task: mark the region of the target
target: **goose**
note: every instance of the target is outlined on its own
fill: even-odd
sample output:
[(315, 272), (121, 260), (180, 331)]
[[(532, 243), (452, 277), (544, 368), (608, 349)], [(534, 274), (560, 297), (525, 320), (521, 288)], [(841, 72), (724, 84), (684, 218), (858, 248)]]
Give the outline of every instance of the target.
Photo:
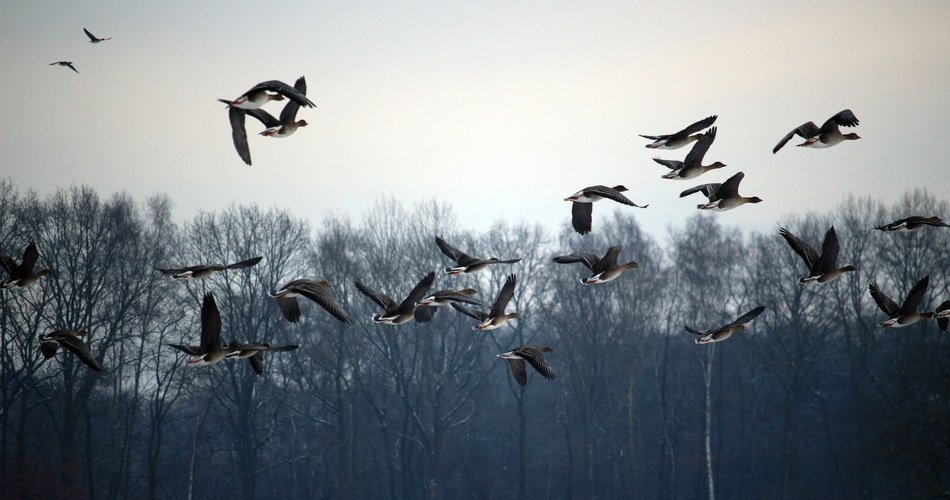
[(929, 284), (929, 275), (918, 281), (908, 294), (901, 306), (897, 305), (892, 299), (882, 292), (876, 282), (872, 281), (868, 285), (868, 290), (878, 307), (888, 315), (889, 319), (877, 325), (883, 328), (899, 328), (908, 326), (926, 318), (932, 318), (936, 315), (933, 311), (925, 312), (918, 312), (917, 308)]
[(268, 292), (269, 296), (275, 298), (278, 306), (285, 319), (293, 324), (299, 321), (300, 311), (297, 296), (303, 296), (318, 304), (334, 317), (345, 324), (352, 321), (330, 293), (331, 284), (326, 280), (296, 279), (285, 284), (276, 291)]
[(773, 149), (773, 154), (777, 153), (786, 143), (796, 135), (806, 140), (798, 147), (825, 148), (834, 146), (845, 140), (856, 140), (861, 138), (856, 133), (841, 134), (839, 126), (853, 127), (859, 124), (859, 121), (850, 109), (845, 109), (829, 118), (820, 128), (810, 121), (794, 129), (781, 139)]
[(436, 236), (435, 239), (437, 245), (442, 252), (451, 259), (455, 261), (458, 265), (444, 269), (447, 275), (458, 275), (464, 273), (472, 273), (480, 271), (492, 264), (508, 264), (520, 262), (520, 258), (507, 259), (503, 260), (493, 257), (486, 259), (481, 259), (473, 257), (455, 248), (446, 242), (442, 236)]
[(433, 318), (439, 307), (449, 305), (456, 302), (477, 305), (481, 305), (480, 301), (470, 298), (478, 292), (470, 287), (462, 290), (443, 290), (437, 291), (422, 299), (415, 304), (414, 317), (417, 322), (428, 322)]
[(822, 246), (822, 251), (820, 255), (815, 249), (785, 228), (780, 228), (779, 232), (789, 245), (802, 259), (808, 268), (809, 275), (798, 280), (800, 284), (810, 284), (832, 282), (840, 277), (845, 273), (857, 270), (850, 264), (837, 269), (837, 258), (839, 251), (839, 244), (834, 227), (832, 225), (826, 233)]
[(277, 80), (271, 80), (269, 81), (261, 82), (233, 100), (217, 99), (230, 107), (234, 107), (245, 110), (252, 110), (257, 109), (272, 100), (279, 101), (286, 98), (296, 102), (301, 106), (310, 107), (315, 107), (315, 104), (307, 98), (305, 94), (285, 83)]
[(708, 165), (702, 165), (703, 158), (716, 137), (717, 127), (712, 127), (709, 131), (701, 135), (701, 137), (693, 146), (684, 161), (670, 160), (655, 158), (653, 160), (658, 163), (665, 166), (672, 171), (661, 176), (663, 179), (685, 180), (695, 178), (708, 171), (720, 168), (727, 166), (718, 161)]
[(9, 279), (0, 283), (0, 288), (24, 288), (32, 285), (36, 283), (42, 278), (51, 275), (49, 270), (45, 269), (35, 272), (33, 270), (38, 259), (39, 255), (35, 241), (31, 240), (24, 251), (19, 265), (10, 257), (4, 254), (0, 254), (0, 263), (9, 275)]
[(491, 330), (501, 327), (510, 320), (518, 318), (517, 312), (506, 313), (505, 310), (509, 301), (512, 297), (516, 283), (516, 274), (511, 274), (507, 278), (494, 303), (491, 309), (488, 313), (466, 307), (457, 302), (453, 302), (451, 306), (460, 312), (481, 322), (471, 328), (474, 330), (480, 330), (484, 331)]
[(764, 306), (759, 306), (744, 314), (734, 321), (724, 326), (715, 329), (703, 330), (698, 330), (688, 326), (685, 326), (686, 331), (693, 334), (702, 336), (694, 341), (697, 344), (705, 344), (723, 341), (727, 339), (734, 333), (741, 332), (746, 330), (745, 324), (750, 322), (763, 312), (765, 308)]
[(936, 216), (931, 217), (911, 216), (880, 226), (873, 227), (875, 229), (888, 232), (903, 230), (914, 231), (919, 230), (927, 226), (942, 227), (950, 227), (950, 225), (944, 223), (942, 219)]
[(680, 131), (673, 134), (652, 136), (650, 135), (641, 135), (639, 136), (655, 141), (645, 146), (646, 148), (655, 149), (677, 149), (684, 146), (689, 143), (700, 139), (701, 134), (691, 135), (704, 129), (712, 125), (717, 120), (717, 115), (713, 115), (692, 124)]
[(204, 295), (201, 312), (201, 320), (200, 346), (177, 344), (168, 344), (169, 346), (187, 353), (193, 357), (189, 362), (192, 366), (216, 364), (233, 353), (230, 348), (222, 345), (220, 334), (222, 325), (219, 311), (212, 293), (208, 292)]
[(299, 345), (272, 346), (267, 343), (241, 343), (237, 341), (233, 341), (228, 346), (229, 350), (228, 359), (232, 358), (239, 359), (247, 359), (255, 372), (259, 376), (263, 374), (263, 352), (286, 352), (298, 349)]
[(550, 380), (555, 379), (555, 375), (548, 364), (545, 360), (542, 354), (552, 352), (550, 347), (539, 347), (524, 345), (495, 356), (508, 362), (511, 372), (517, 382), (522, 386), (527, 385), (526, 361), (540, 374), (544, 377)]
[(593, 273), (590, 277), (579, 280), (583, 285), (594, 285), (614, 280), (618, 277), (625, 271), (629, 269), (634, 269), (639, 267), (638, 263), (633, 261), (618, 265), (617, 260), (622, 247), (618, 245), (609, 248), (603, 257), (593, 254), (573, 254), (555, 257), (553, 262), (564, 264), (581, 262)]
[(950, 299), (942, 303), (935, 309), (935, 313), (934, 317), (936, 318), (939, 328), (943, 331), (947, 331), (950, 326)]
[(572, 225), (576, 232), (583, 235), (590, 232), (592, 225), (592, 211), (593, 203), (605, 199), (609, 199), (622, 204), (633, 206), (639, 208), (646, 208), (650, 205), (638, 205), (626, 197), (621, 193), (628, 190), (624, 185), (618, 185), (613, 187), (609, 187), (601, 185), (588, 186), (563, 200), (572, 202)]
[(99, 38), (92, 34), (88, 29), (84, 28), (83, 29), (83, 30), (88, 37), (90, 42), (91, 43), (95, 44), (99, 43), (103, 41), (111, 40), (111, 37), (105, 38)]
[(58, 65), (70, 68), (71, 69), (78, 74), (78, 70), (74, 67), (72, 62), (70, 61), (58, 61), (56, 62), (51, 63), (48, 65)]
[[(290, 136), (300, 127), (309, 125), (305, 120), (296, 120), (296, 115), (301, 103), (293, 99), (289, 99), (282, 111), (279, 119), (275, 118), (269, 113), (262, 109), (247, 109), (235, 106), (233, 101), (218, 99), (228, 105), (230, 122), (232, 134), (232, 141), (238, 154), (247, 165), (252, 165), (245, 125), (245, 115), (249, 114), (262, 123), (266, 128), (260, 135), (280, 138)], [(305, 79), (302, 75), (295, 83), (293, 90), (301, 96), (306, 96), (306, 84)]]
[(743, 197), (738, 194), (738, 188), (739, 184), (744, 177), (744, 172), (738, 172), (723, 183), (713, 183), (705, 184), (688, 189), (679, 194), (681, 198), (697, 192), (702, 192), (708, 199), (710, 203), (700, 204), (696, 205), (698, 209), (705, 210), (725, 211), (738, 207), (747, 203), (758, 203), (764, 200), (756, 196), (750, 197)]
[(39, 335), (41, 353), (46, 360), (52, 357), (58, 352), (60, 346), (73, 353), (86, 365), (93, 370), (100, 372), (104, 370), (92, 354), (87, 344), (82, 341), (82, 337), (86, 337), (87, 331), (63, 329)]
[(430, 272), (419, 282), (402, 302), (398, 304), (390, 297), (386, 295), (369, 288), (358, 280), (354, 281), (357, 290), (384, 309), (384, 314), (373, 314), (374, 323), (396, 325), (406, 323), (414, 318), (414, 311), (416, 302), (420, 301), (434, 282), (435, 272)]
[(156, 270), (177, 280), (203, 279), (209, 277), (215, 273), (228, 270), (241, 269), (252, 267), (261, 261), (263, 257), (260, 256), (231, 264), (224, 265), (220, 264), (205, 264), (179, 268), (157, 268)]

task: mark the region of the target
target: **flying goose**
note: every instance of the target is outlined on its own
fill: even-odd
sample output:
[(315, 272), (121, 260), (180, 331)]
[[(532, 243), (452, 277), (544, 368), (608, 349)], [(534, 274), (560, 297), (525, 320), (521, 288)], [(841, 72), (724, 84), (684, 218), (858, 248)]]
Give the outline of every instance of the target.
[(622, 247), (618, 245), (609, 248), (603, 257), (593, 254), (573, 254), (555, 257), (553, 262), (564, 264), (581, 262), (593, 273), (590, 277), (579, 280), (585, 285), (593, 285), (610, 281), (617, 278), (625, 271), (629, 269), (634, 269), (639, 267), (637, 262), (631, 261), (627, 263), (618, 265), (617, 260)]
[(518, 318), (517, 312), (506, 313), (505, 310), (509, 301), (512, 297), (516, 283), (516, 274), (511, 274), (507, 278), (494, 303), (491, 309), (488, 313), (478, 310), (474, 310), (455, 302), (451, 303), (452, 307), (464, 314), (480, 321), (480, 323), (472, 327), (473, 330), (492, 330), (501, 327), (510, 320)]
[(78, 74), (78, 70), (74, 67), (72, 62), (70, 61), (57, 61), (59, 62), (55, 62), (48, 64), (51, 65), (58, 65), (70, 68), (71, 69)]
[(945, 227), (950, 227), (950, 225), (944, 223), (942, 219), (936, 216), (931, 217), (911, 216), (880, 226), (873, 227), (875, 229), (887, 232), (903, 230), (912, 231), (919, 230), (926, 226)]
[(445, 306), (456, 302), (477, 305), (481, 305), (480, 302), (471, 298), (478, 292), (470, 288), (459, 290), (443, 290), (437, 291), (422, 299), (415, 304), (414, 316), (417, 322), (427, 322), (432, 319), (440, 306)]
[[(286, 137), (293, 134), (300, 127), (308, 125), (305, 120), (296, 121), (296, 114), (302, 104), (309, 103), (311, 107), (313, 103), (306, 99), (306, 79), (302, 76), (296, 80), (293, 90), (296, 95), (302, 98), (303, 102), (290, 96), (280, 115), (280, 119), (275, 118), (265, 110), (257, 108), (247, 108), (234, 104), (238, 100), (232, 101), (221, 99), (217, 100), (228, 105), (232, 137), (235, 148), (242, 160), (248, 165), (252, 165), (247, 138), (245, 124), (245, 115), (249, 114), (261, 122), (266, 128), (260, 135), (275, 137)], [(273, 100), (282, 100), (283, 98), (280, 94), (272, 95), (265, 92), (264, 95)], [(258, 99), (265, 99), (262, 97), (258, 94)]]
[(810, 284), (830, 282), (837, 279), (847, 272), (852, 272), (856, 270), (853, 266), (849, 265), (837, 269), (837, 258), (839, 251), (839, 244), (834, 227), (832, 225), (826, 233), (822, 246), (822, 251), (820, 255), (815, 249), (785, 228), (780, 228), (779, 232), (789, 245), (802, 259), (808, 268), (808, 276), (799, 279), (800, 284)]
[(544, 377), (550, 380), (554, 379), (555, 375), (541, 353), (553, 352), (550, 347), (536, 347), (527, 345), (515, 348), (505, 353), (498, 354), (497, 357), (503, 359), (508, 362), (511, 372), (515, 379), (520, 385), (525, 386), (527, 382), (527, 376), (525, 362), (526, 361), (540, 374)]
[(929, 284), (929, 275), (917, 282), (908, 294), (900, 307), (890, 298), (880, 290), (875, 281), (869, 283), (868, 288), (872, 297), (880, 309), (888, 315), (889, 319), (878, 324), (879, 327), (888, 328), (899, 328), (908, 326), (926, 318), (932, 318), (936, 315), (933, 311), (925, 312), (918, 312), (917, 308)]
[(782, 148), (796, 134), (806, 140), (801, 144), (797, 145), (801, 147), (825, 148), (834, 146), (845, 140), (856, 140), (861, 138), (856, 133), (841, 134), (839, 126), (853, 127), (859, 124), (859, 121), (850, 109), (845, 109), (828, 119), (820, 128), (810, 121), (794, 129), (781, 139), (779, 143), (773, 148), (773, 154)]
[(236, 263), (224, 265), (220, 264), (201, 265), (179, 268), (158, 268), (156, 269), (164, 275), (169, 275), (174, 279), (178, 280), (199, 279), (207, 278), (217, 272), (236, 269), (240, 269), (252, 267), (261, 261), (262, 257), (259, 256)]
[(24, 251), (19, 265), (10, 257), (4, 254), (0, 254), (0, 263), (9, 275), (9, 279), (0, 283), (0, 288), (24, 288), (32, 285), (39, 281), (40, 278), (50, 275), (50, 271), (46, 268), (36, 272), (33, 271), (39, 255), (35, 242), (31, 240)]
[(103, 371), (102, 367), (92, 354), (87, 344), (83, 342), (81, 338), (87, 335), (88, 332), (65, 329), (63, 329), (39, 335), (40, 345), (40, 349), (44, 359), (48, 359), (52, 357), (57, 353), (60, 346), (73, 353), (85, 364), (90, 368), (96, 371)]
[(92, 34), (88, 29), (84, 28), (83, 29), (83, 30), (90, 40), (89, 39), (90, 43), (96, 44), (102, 42), (102, 41), (111, 40), (111, 37), (105, 38), (99, 38)]
[(697, 192), (700, 192), (708, 198), (709, 203), (701, 204), (696, 205), (698, 209), (705, 210), (726, 211), (740, 206), (747, 203), (758, 203), (763, 200), (756, 196), (750, 197), (743, 197), (738, 194), (738, 188), (739, 184), (744, 177), (744, 172), (738, 172), (723, 183), (713, 183), (705, 184), (688, 189), (679, 194), (681, 198)]
[(481, 259), (473, 257), (451, 246), (440, 236), (436, 236), (435, 239), (437, 245), (443, 253), (458, 264), (457, 266), (446, 268), (445, 272), (450, 275), (458, 275), (464, 273), (471, 273), (481, 271), (491, 264), (507, 264), (519, 262), (520, 258), (501, 260), (495, 257), (487, 259)]
[(588, 186), (563, 200), (572, 202), (572, 225), (576, 232), (582, 234), (586, 234), (590, 232), (592, 225), (592, 211), (593, 203), (602, 199), (609, 199), (622, 204), (633, 206), (639, 208), (647, 208), (649, 205), (640, 206), (633, 202), (621, 193), (628, 190), (624, 185), (618, 185), (613, 187), (609, 187), (601, 185)]
[(358, 280), (354, 281), (357, 290), (384, 309), (384, 314), (373, 314), (374, 323), (397, 325), (405, 323), (413, 319), (416, 302), (420, 301), (434, 282), (435, 272), (430, 272), (419, 282), (402, 302), (398, 304), (390, 297), (367, 287)]
[(646, 148), (657, 149), (677, 149), (684, 146), (690, 142), (700, 139), (701, 134), (691, 135), (704, 129), (712, 125), (717, 120), (717, 115), (712, 115), (702, 120), (695, 122), (682, 130), (673, 134), (652, 136), (650, 135), (641, 135), (639, 136), (655, 141), (645, 146)]
[(746, 330), (745, 324), (753, 320), (764, 311), (765, 306), (759, 306), (744, 314), (734, 321), (724, 326), (715, 329), (705, 330), (698, 330), (689, 326), (685, 326), (686, 331), (693, 334), (702, 336), (694, 341), (697, 344), (707, 344), (726, 340), (734, 333), (741, 332)]
[(193, 365), (207, 365), (214, 364), (228, 357), (232, 352), (230, 348), (222, 345), (220, 335), (222, 324), (219, 312), (213, 294), (209, 292), (204, 295), (201, 313), (201, 320), (200, 346), (177, 344), (167, 344), (194, 357), (188, 362)]
[(296, 345), (272, 346), (267, 343), (249, 343), (247, 344), (236, 341), (232, 341), (228, 347), (229, 353), (227, 358), (244, 359), (248, 360), (255, 373), (259, 376), (263, 374), (263, 352), (286, 352), (295, 350), (300, 346)]
[(298, 279), (288, 282), (276, 291), (269, 292), (269, 296), (274, 297), (283, 316), (291, 323), (297, 323), (300, 317), (300, 311), (297, 296), (303, 296), (317, 303), (338, 320), (344, 323), (349, 323), (350, 319), (343, 309), (330, 294), (331, 284), (324, 280)]
[(710, 170), (721, 168), (727, 165), (717, 161), (709, 165), (702, 165), (703, 158), (711, 145), (715, 139), (717, 131), (717, 127), (712, 127), (709, 131), (701, 135), (683, 161), (669, 160), (654, 158), (654, 161), (669, 168), (672, 171), (660, 177), (667, 179), (684, 180), (694, 178)]

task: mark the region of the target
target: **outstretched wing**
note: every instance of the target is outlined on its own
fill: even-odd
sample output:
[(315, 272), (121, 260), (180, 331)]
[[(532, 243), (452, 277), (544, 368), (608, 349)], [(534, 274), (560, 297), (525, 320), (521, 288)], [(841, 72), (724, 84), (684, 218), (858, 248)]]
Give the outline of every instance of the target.
[(401, 311), (407, 311), (412, 310), (417, 302), (424, 298), (429, 289), (434, 282), (435, 274), (434, 272), (430, 272), (418, 283), (404, 300), (400, 304), (398, 309)]
[(905, 299), (899, 311), (901, 315), (910, 314), (916, 312), (917, 308), (923, 297), (929, 284), (929, 274), (916, 283)]
[(513, 296), (514, 291), (516, 284), (516, 275), (511, 273), (507, 278), (496, 300), (489, 313), (490, 317), (498, 317), (504, 314), (508, 303)]
[(697, 186), (688, 189), (680, 193), (681, 198), (697, 192), (701, 192), (705, 196), (711, 201), (714, 201), (714, 198), (723, 184), (717, 183), (709, 183)]
[(685, 158), (684, 163), (691, 166), (701, 165), (704, 157), (709, 148), (715, 140), (717, 131), (717, 127), (713, 127), (700, 138), (693, 146)]
[(588, 269), (592, 270), (600, 258), (598, 255), (592, 254), (569, 254), (571, 255), (558, 256), (553, 259), (554, 262), (562, 264), (576, 263), (579, 262), (584, 264)]
[(459, 303), (454, 302), (450, 304), (450, 305), (459, 312), (480, 321), (485, 321), (489, 316), (487, 313), (477, 310), (472, 309)]
[(868, 285), (869, 292), (880, 309), (887, 314), (889, 318), (897, 317), (900, 313), (900, 307), (889, 297), (880, 290), (876, 282), (872, 281)]
[(820, 134), (820, 129), (812, 122), (810, 121), (805, 123), (794, 129), (781, 139), (777, 145), (773, 149), (773, 154), (777, 153), (789, 140), (797, 134), (801, 137), (807, 139)]
[(378, 292), (368, 287), (356, 279), (354, 282), (355, 287), (365, 296), (369, 298), (378, 305), (388, 312), (398, 306), (392, 298), (384, 294)]
[(826, 233), (822, 247), (822, 252), (818, 264), (818, 273), (827, 273), (835, 270), (839, 251), (839, 242), (834, 228), (832, 225)]
[(792, 249), (801, 257), (808, 267), (810, 275), (817, 275), (818, 265), (820, 257), (816, 250), (798, 237), (785, 228), (780, 228), (779, 233), (787, 242)]
[(724, 330), (747, 323), (753, 320), (765, 310), (765, 306), (759, 306), (744, 314), (731, 323), (721, 328)]

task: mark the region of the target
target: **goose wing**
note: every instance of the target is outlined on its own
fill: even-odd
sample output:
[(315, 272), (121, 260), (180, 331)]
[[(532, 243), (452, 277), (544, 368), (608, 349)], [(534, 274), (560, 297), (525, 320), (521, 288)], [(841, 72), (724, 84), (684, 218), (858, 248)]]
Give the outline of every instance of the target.
[(250, 259), (227, 265), (225, 269), (239, 269), (252, 267), (261, 261), (263, 257), (259, 256)]
[(70, 351), (78, 357), (82, 362), (95, 371), (103, 371), (102, 367), (94, 357), (86, 344), (77, 336), (70, 333), (66, 333), (61, 335), (56, 335), (54, 331), (55, 338), (64, 348)]
[(459, 312), (480, 321), (484, 321), (489, 318), (488, 314), (482, 311), (472, 309), (459, 303), (454, 302), (450, 304), (450, 305)]
[(621, 246), (617, 245), (609, 248), (603, 257), (599, 259), (592, 269), (595, 274), (600, 273), (617, 266), (617, 259), (621, 250)]
[(399, 304), (398, 309), (400, 312), (412, 310), (417, 302), (424, 298), (429, 289), (433, 284), (435, 276), (435, 272), (430, 272), (416, 285), (405, 299)]
[(869, 292), (880, 309), (887, 314), (890, 319), (900, 315), (900, 308), (893, 300), (880, 290), (876, 282), (871, 281), (868, 285)]
[(442, 252), (451, 259), (455, 261), (460, 265), (464, 266), (476, 260), (476, 259), (452, 246), (445, 241), (441, 236), (436, 236), (436, 243)]
[(836, 270), (836, 264), (840, 248), (838, 239), (833, 225), (827, 231), (823, 242), (821, 255), (818, 262), (818, 273), (826, 273)]
[(321, 286), (315, 282), (310, 280), (302, 280), (302, 282), (292, 287), (294, 291), (316, 303), (341, 322), (347, 323), (351, 321), (348, 316), (341, 306), (334, 299), (326, 288)]
[(541, 353), (541, 350), (533, 347), (522, 347), (512, 351), (517, 355), (521, 357), (526, 361), (539, 373), (547, 379), (554, 379), (555, 375)]
[(707, 183), (686, 190), (680, 193), (681, 198), (697, 192), (701, 192), (705, 196), (711, 201), (718, 199), (717, 194), (721, 188), (722, 184), (718, 183)]
[(789, 140), (796, 135), (806, 139), (819, 135), (821, 131), (814, 122), (810, 121), (805, 123), (794, 129), (782, 138), (779, 142), (773, 149), (773, 154), (777, 153)]
[(386, 311), (387, 313), (394, 310), (397, 306), (394, 300), (390, 297), (374, 290), (368, 287), (355, 279), (354, 284), (358, 291), (370, 299)]
[(810, 276), (818, 275), (818, 265), (820, 257), (816, 250), (798, 237), (785, 228), (779, 228), (780, 235), (786, 240), (789, 245), (802, 259), (806, 264), (809, 270)]
[(259, 83), (250, 89), (246, 94), (249, 94), (258, 91), (269, 91), (278, 93), (302, 106), (311, 107), (315, 107), (314, 103), (307, 98), (305, 94), (285, 83), (277, 80), (272, 80)]
[(600, 256), (593, 254), (569, 254), (571, 255), (558, 256), (553, 259), (555, 263), (565, 264), (581, 262), (589, 269), (593, 271), (594, 267), (600, 259)]
[(209, 292), (204, 295), (201, 313), (201, 347), (202, 353), (208, 353), (221, 347), (220, 334), (222, 325), (219, 311), (212, 293)]
[(924, 278), (917, 282), (910, 292), (908, 294), (900, 308), (899, 313), (902, 315), (914, 313), (917, 309), (929, 284), (929, 276), (925, 276)]
[(516, 275), (511, 273), (507, 278), (498, 296), (489, 313), (490, 317), (498, 317), (504, 314), (508, 303), (513, 295), (516, 284)]
[(685, 158), (684, 163), (689, 166), (697, 166), (701, 165), (705, 155), (709, 148), (715, 140), (717, 131), (717, 127), (712, 127), (709, 131), (704, 134), (693, 146)]
[(592, 215), (593, 203), (586, 203), (572, 202), (572, 226), (576, 232), (583, 235), (589, 233), (592, 228)]

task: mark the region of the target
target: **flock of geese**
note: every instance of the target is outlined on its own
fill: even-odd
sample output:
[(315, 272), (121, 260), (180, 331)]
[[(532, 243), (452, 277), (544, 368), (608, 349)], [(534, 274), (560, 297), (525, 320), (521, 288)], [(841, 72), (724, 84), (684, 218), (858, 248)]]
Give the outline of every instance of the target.
[[(353, 283), (358, 291), (382, 309), (371, 317), (374, 323), (388, 325), (430, 321), (440, 307), (448, 306), (478, 322), (471, 328), (484, 331), (499, 328), (519, 315), (506, 309), (518, 282), (515, 274), (508, 275), (490, 310), (482, 310), (473, 288), (439, 290), (429, 294), (437, 273), (430, 272), (399, 302), (355, 279)], [(245, 121), (248, 114), (265, 125), (260, 135), (277, 138), (289, 137), (308, 122), (295, 118), (301, 107), (314, 108), (315, 104), (308, 98), (305, 77), (299, 77), (292, 86), (277, 80), (263, 81), (232, 100), (218, 99), (227, 106), (233, 143), (239, 156), (248, 165), (252, 165)], [(285, 352), (299, 348), (295, 345), (274, 346), (264, 343), (221, 342), (221, 318), (211, 291), (202, 298), (200, 345), (169, 344), (192, 357), (191, 365), (211, 365), (226, 359), (248, 359), (257, 374), (262, 374), (264, 352)], [(646, 148), (671, 151), (693, 144), (683, 161), (655, 157), (653, 161), (670, 169), (662, 179), (689, 180), (727, 166), (719, 161), (706, 165), (703, 160), (716, 138), (715, 114), (696, 122), (673, 134), (640, 136), (652, 141)], [(806, 264), (807, 272), (799, 281), (803, 285), (829, 283), (856, 269), (852, 266), (837, 267), (839, 243), (832, 225), (818, 251), (784, 227), (778, 232)], [(932, 311), (917, 311), (929, 283), (927, 275), (916, 284), (900, 306), (882, 292), (873, 280), (867, 287), (876, 304), (888, 317), (879, 327), (904, 327), (928, 318), (936, 318), (940, 328), (946, 330), (950, 321), (950, 299)], [(337, 320), (347, 324), (352, 321), (330, 292), (331, 284), (324, 280), (296, 279), (269, 293), (275, 300), (282, 317), (294, 324), (302, 316), (297, 298), (302, 296), (318, 304)], [(839, 127), (855, 127), (860, 123), (852, 111), (845, 109), (827, 119), (820, 127), (810, 121), (791, 130), (772, 148), (775, 154), (796, 135), (805, 140), (798, 147), (825, 148), (860, 138), (856, 133), (842, 133)], [(604, 199), (639, 208), (648, 208), (625, 197), (626, 186), (593, 185), (582, 189), (564, 199), (572, 203), (572, 225), (577, 234), (588, 234), (592, 229), (592, 204)], [(592, 273), (580, 282), (585, 285), (597, 285), (616, 280), (624, 271), (640, 267), (634, 261), (618, 264), (620, 245), (610, 246), (604, 254), (572, 254), (554, 257), (555, 264), (581, 263)], [(699, 210), (725, 211), (763, 200), (757, 196), (740, 196), (738, 187), (745, 174), (739, 171), (721, 183), (703, 183), (680, 192), (680, 198), (700, 192), (708, 201), (696, 205)], [(497, 355), (509, 363), (511, 374), (521, 386), (527, 383), (526, 363), (548, 380), (556, 377), (542, 354), (552, 352), (551, 347), (525, 345)], [(60, 346), (73, 353), (92, 369), (103, 370), (82, 339), (87, 332), (75, 330), (59, 330), (40, 335), (40, 351), (46, 359), (54, 356)], [(30, 241), (19, 264), (4, 254), (0, 259), (10, 278), (2, 283), (2, 288), (24, 288), (49, 275), (49, 270), (32, 271), (39, 255), (35, 243)], [(475, 258), (451, 246), (440, 236), (435, 236), (436, 247), (456, 264), (444, 270), (447, 275), (454, 276), (481, 271), (492, 265), (517, 263), (521, 259)], [(204, 279), (220, 272), (250, 268), (263, 258), (256, 257), (232, 264), (199, 265), (157, 270), (176, 280)], [(760, 315), (766, 309), (760, 305), (721, 327), (703, 330), (685, 326), (686, 331), (699, 336), (694, 343), (705, 344), (726, 340)], [(925, 227), (950, 227), (938, 217), (911, 216), (876, 228), (882, 231), (919, 230)], [(263, 109), (268, 102), (287, 100), (278, 119)], [(51, 63), (78, 72), (70, 60)], [(111, 39), (99, 38), (84, 28), (91, 44)]]

